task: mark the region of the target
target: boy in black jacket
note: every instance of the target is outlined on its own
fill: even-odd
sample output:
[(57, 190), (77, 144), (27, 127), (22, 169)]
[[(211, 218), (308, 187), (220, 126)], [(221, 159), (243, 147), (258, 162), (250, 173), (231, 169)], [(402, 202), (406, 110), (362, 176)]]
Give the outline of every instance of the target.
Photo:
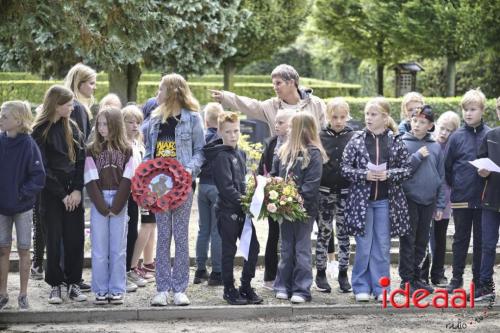
[(223, 144), (216, 140), (213, 145), (207, 145), (204, 149), (205, 158), (212, 161), (213, 178), (219, 194), (216, 203), (216, 214), (219, 233), (222, 241), (222, 277), (224, 285), (224, 293), (223, 297), (230, 305), (258, 304), (263, 301), (251, 287), (250, 283), (255, 274), (256, 265), (259, 251), (259, 247), (254, 226), (252, 224), (252, 236), (250, 244), (248, 260), (244, 264), (239, 291), (235, 289), (233, 272), (234, 260), (237, 248), (236, 243), (242, 232), (245, 219), (241, 204), (241, 196), (245, 193), (246, 157), (244, 153), (237, 148), (238, 141), (240, 134), (240, 124), (237, 114), (232, 112), (224, 112), (219, 115), (218, 122), (218, 132)]
[[(482, 253), (480, 275), (480, 287), (475, 289), (475, 301), (487, 300), (491, 302), (495, 302), (495, 286), (493, 280), (493, 269), (495, 261), (496, 251), (496, 246), (499, 238), (500, 216), (500, 179), (500, 173), (492, 172), (485, 169), (479, 169), (478, 174), (485, 179), (482, 195)], [(478, 157), (491, 159), (495, 164), (500, 165), (500, 127), (497, 127), (487, 133), (480, 147)], [(500, 96), (497, 100), (496, 109), (497, 115), (500, 121)]]
[[(317, 272), (315, 281), (318, 289), (324, 292), (332, 292), (326, 276), (327, 254), (329, 247), (329, 243), (333, 243), (333, 228), (332, 221), (335, 216), (337, 237), (339, 245), (339, 273), (338, 278), (340, 290), (345, 293), (351, 290), (347, 272), (349, 263), (350, 247), (349, 237), (344, 228), (344, 208), (349, 186), (349, 182), (341, 175), (341, 162), (344, 149), (354, 132), (347, 124), (350, 117), (350, 108), (346, 101), (339, 97), (331, 100), (327, 106), (327, 114), (328, 126), (320, 132), (321, 142), (329, 158), (328, 162), (324, 164), (321, 180), (318, 219), (318, 233), (316, 251), (316, 262)], [(335, 253), (333, 245), (331, 251)]]

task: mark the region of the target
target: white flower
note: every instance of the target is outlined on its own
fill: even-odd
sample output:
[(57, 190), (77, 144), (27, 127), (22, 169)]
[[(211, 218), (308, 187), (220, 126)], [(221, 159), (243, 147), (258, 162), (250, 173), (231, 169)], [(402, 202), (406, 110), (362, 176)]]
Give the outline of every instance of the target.
[(267, 210), (271, 213), (275, 213), (277, 210), (277, 208), (275, 204), (273, 203), (271, 203), (267, 205)]
[(273, 200), (277, 199), (279, 195), (275, 190), (271, 190), (269, 193), (269, 197), (272, 201)]

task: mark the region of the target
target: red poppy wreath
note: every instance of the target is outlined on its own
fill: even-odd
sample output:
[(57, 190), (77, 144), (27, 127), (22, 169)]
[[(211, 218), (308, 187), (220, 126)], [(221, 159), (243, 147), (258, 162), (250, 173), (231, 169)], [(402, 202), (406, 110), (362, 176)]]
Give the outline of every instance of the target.
[(141, 208), (147, 209), (154, 213), (163, 212), (177, 208), (186, 201), (192, 189), (192, 177), (185, 169), (177, 159), (160, 157), (155, 159), (146, 161), (140, 164), (137, 168), (131, 184), (133, 198)]

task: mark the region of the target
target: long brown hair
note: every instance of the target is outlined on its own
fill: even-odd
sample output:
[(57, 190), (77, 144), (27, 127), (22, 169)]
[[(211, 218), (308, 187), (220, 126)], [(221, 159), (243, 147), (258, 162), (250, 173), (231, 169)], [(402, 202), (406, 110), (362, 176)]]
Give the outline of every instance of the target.
[[(65, 87), (60, 85), (52, 85), (47, 91), (45, 95), (41, 110), (38, 113), (33, 126), (34, 130), (40, 126), (48, 124), (42, 134), (43, 141), (47, 141), (47, 136), (53, 124), (57, 122), (57, 114), (56, 110), (58, 106), (64, 105), (74, 99), (74, 96), (72, 91)], [(80, 145), (73, 137), (73, 131), (71, 123), (74, 122), (69, 118), (61, 117), (60, 120), (63, 126), (65, 139), (68, 149), (68, 156), (71, 162), (75, 163), (76, 157), (75, 144)], [(72, 124), (77, 128), (76, 123)]]
[[(105, 150), (117, 150), (123, 153), (132, 148), (127, 139), (125, 125), (121, 111), (119, 109), (111, 108), (105, 108), (100, 110), (96, 117), (96, 127), (92, 137), (92, 141), (89, 143), (88, 148), (95, 157)], [(108, 131), (108, 135), (106, 139), (98, 132), (98, 123), (101, 116), (106, 119)]]
[(182, 107), (191, 111), (199, 111), (200, 107), (198, 101), (194, 98), (190, 89), (185, 79), (181, 75), (174, 73), (163, 76), (161, 81), (160, 86), (165, 86), (166, 90), (166, 97), (164, 101), (158, 101), (159, 107), (153, 111), (153, 116), (161, 116), (164, 123), (168, 118), (179, 112)]
[(289, 169), (301, 154), (303, 158), (301, 169), (305, 169), (308, 165), (310, 161), (310, 157), (307, 148), (309, 144), (313, 145), (319, 149), (324, 163), (329, 160), (323, 148), (318, 133), (315, 119), (309, 112), (297, 112), (291, 119), (290, 133), (288, 139), (279, 150), (278, 152), (281, 162), (285, 164)]

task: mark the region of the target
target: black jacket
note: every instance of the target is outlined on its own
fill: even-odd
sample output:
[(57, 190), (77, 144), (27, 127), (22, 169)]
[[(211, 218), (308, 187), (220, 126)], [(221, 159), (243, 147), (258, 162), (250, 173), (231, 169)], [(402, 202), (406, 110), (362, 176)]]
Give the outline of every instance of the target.
[(261, 175), (265, 175), (266, 173), (270, 173), (272, 170), (273, 161), (274, 157), (274, 151), (276, 147), (277, 143), (278, 136), (274, 136), (269, 138), (264, 141), (264, 149), (259, 163), (258, 170), (258, 174)]
[[(199, 175), (199, 184), (208, 184), (213, 185), (215, 184), (213, 178), (211, 168), (211, 160), (208, 160), (205, 154), (205, 159), (201, 167)], [(205, 142), (207, 143), (204, 147), (208, 148), (213, 147), (216, 145), (222, 144), (222, 139), (219, 139), (216, 129), (208, 128), (205, 137)]]
[(211, 169), (214, 181), (218, 191), (218, 198), (216, 204), (216, 210), (221, 210), (225, 212), (242, 214), (241, 197), (246, 191), (245, 177), (246, 173), (246, 156), (244, 152), (226, 145), (220, 144), (214, 144), (221, 141), (212, 141), (213, 145), (206, 145), (203, 150), (206, 160), (211, 161)]
[(481, 204), (481, 193), (484, 186), (484, 181), (478, 174), (476, 168), (468, 162), (475, 160), (479, 154), (479, 148), (486, 134), (491, 128), (482, 123), (475, 128), (465, 125), (461, 127), (452, 134), (449, 139), (445, 151), (445, 175), (446, 181), (451, 188), (451, 196), (452, 208), (480, 208)]
[(323, 146), (329, 159), (328, 162), (323, 165), (323, 171), (321, 179), (321, 187), (324, 187), (330, 190), (330, 192), (338, 192), (343, 189), (347, 189), (351, 183), (341, 176), (341, 165), (343, 152), (345, 147), (354, 133), (354, 132), (350, 127), (346, 127), (340, 132), (338, 133), (328, 127), (320, 132), (320, 138)]
[[(488, 209), (500, 212), (500, 173), (492, 172), (486, 179), (482, 193), (482, 207)], [(479, 158), (487, 157), (500, 166), (500, 127), (496, 127), (496, 128), (488, 132), (484, 138), (479, 150)]]
[(74, 101), (73, 110), (71, 113), (70, 118), (74, 121), (75, 121), (83, 135), (83, 136), (85, 143), (87, 139), (91, 133), (92, 130), (90, 120), (87, 112), (82, 104), (75, 100)]

